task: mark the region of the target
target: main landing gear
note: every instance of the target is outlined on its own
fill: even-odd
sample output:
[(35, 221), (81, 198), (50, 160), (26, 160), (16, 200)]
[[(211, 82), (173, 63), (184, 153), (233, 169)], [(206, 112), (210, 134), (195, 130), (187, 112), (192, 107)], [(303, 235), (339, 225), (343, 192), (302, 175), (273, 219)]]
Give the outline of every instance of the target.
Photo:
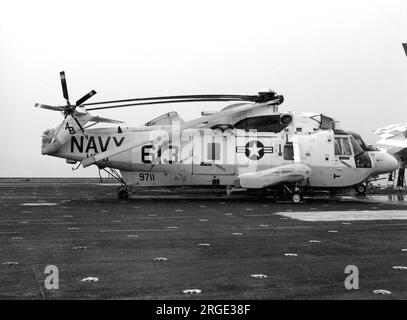
[(303, 189), (302, 189), (297, 186), (291, 187), (291, 188), (285, 185), (283, 185), (283, 198), (287, 200), (291, 200), (294, 203), (301, 203), (303, 200)]
[(291, 196), (291, 198), (294, 204), (295, 203), (300, 203), (303, 199), (303, 198), (302, 194), (298, 192), (294, 192)]
[(106, 172), (111, 178), (113, 178), (118, 181), (121, 185), (118, 189), (118, 198), (122, 200), (126, 200), (129, 199), (131, 191), (131, 186), (127, 185), (125, 180), (121, 177), (120, 173), (116, 170), (111, 168), (107, 168), (99, 167), (99, 174), (101, 182), (102, 182), (102, 178), (100, 174), (100, 170), (102, 170)]
[(118, 197), (118, 198), (122, 200), (126, 200), (129, 199), (129, 192), (128, 188), (124, 187), (123, 186), (120, 190), (119, 188)]
[(355, 188), (356, 194), (359, 196), (365, 196), (366, 194), (367, 188), (366, 184), (358, 184), (360, 185), (356, 185)]

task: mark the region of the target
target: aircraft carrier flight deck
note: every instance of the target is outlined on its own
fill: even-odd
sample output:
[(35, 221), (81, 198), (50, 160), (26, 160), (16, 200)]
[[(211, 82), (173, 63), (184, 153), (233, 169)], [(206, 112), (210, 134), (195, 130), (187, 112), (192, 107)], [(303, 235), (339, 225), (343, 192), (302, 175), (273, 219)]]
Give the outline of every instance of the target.
[[(1, 178), (0, 186), (0, 299), (407, 299), (407, 203), (402, 195), (369, 196), (362, 198), (351, 196), (309, 198), (299, 205), (238, 193), (227, 197), (225, 192), (220, 193), (207, 190), (191, 192), (165, 190), (147, 191), (143, 190), (128, 200), (117, 200), (117, 187), (112, 183), (102, 183), (97, 179), (47, 179)], [(47, 266), (56, 266), (59, 276), (59, 289), (50, 289), (45, 286)], [(359, 274), (358, 289), (349, 289), (345, 286), (347, 266), (356, 266)]]

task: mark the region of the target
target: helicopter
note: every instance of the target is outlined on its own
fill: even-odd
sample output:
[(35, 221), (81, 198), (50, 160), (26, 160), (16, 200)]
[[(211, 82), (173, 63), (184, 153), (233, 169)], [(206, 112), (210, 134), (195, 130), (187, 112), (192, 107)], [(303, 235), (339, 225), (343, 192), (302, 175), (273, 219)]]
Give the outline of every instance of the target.
[[(62, 70), (60, 77), (65, 105), (55, 106), (36, 103), (36, 107), (62, 112), (64, 120), (52, 128), (45, 130), (42, 135), (42, 154), (66, 159), (67, 163), (85, 167), (95, 165), (117, 179), (121, 185), (118, 192), (119, 199), (128, 199), (138, 188), (171, 187), (204, 187), (225, 188), (227, 194), (242, 190), (276, 190), (291, 201), (297, 203), (302, 202), (304, 194), (317, 190), (330, 190), (355, 187), (357, 192), (364, 193), (364, 182), (375, 175), (394, 171), (397, 166), (396, 158), (383, 151), (366, 149), (360, 135), (337, 128), (337, 120), (319, 113), (280, 112), (278, 106), (283, 103), (284, 97), (271, 90), (261, 90), (255, 95), (239, 95), (221, 94), (164, 96), (84, 103), (96, 93), (94, 89), (74, 103), (70, 104), (65, 74)], [(126, 126), (122, 121), (91, 115), (91, 111), (116, 108), (172, 103), (194, 103), (199, 102), (234, 102), (217, 112), (204, 111), (199, 118), (185, 122), (174, 110), (162, 115), (140, 126), (134, 127)], [(111, 127), (90, 128), (99, 123), (110, 123)]]
[[(397, 177), (397, 187), (405, 188), (405, 169), (407, 166), (407, 123), (396, 123), (379, 128), (373, 131), (381, 138), (376, 143), (377, 145), (385, 150), (397, 158), (399, 162), (399, 167), (397, 171), (393, 174), (389, 174), (389, 181)], [(407, 43), (402, 43), (405, 55), (407, 56)]]

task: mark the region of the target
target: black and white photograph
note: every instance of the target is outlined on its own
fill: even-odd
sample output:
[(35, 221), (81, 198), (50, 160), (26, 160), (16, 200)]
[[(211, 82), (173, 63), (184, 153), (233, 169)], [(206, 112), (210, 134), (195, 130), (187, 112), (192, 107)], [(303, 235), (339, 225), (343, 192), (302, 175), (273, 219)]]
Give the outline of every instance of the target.
[(407, 2), (402, 0), (335, 0), (207, 1), (4, 0), (0, 5), (0, 300), (130, 300), (150, 302), (147, 312), (153, 319), (226, 317), (243, 318), (255, 315), (257, 302), (284, 300), (407, 300), (407, 91)]

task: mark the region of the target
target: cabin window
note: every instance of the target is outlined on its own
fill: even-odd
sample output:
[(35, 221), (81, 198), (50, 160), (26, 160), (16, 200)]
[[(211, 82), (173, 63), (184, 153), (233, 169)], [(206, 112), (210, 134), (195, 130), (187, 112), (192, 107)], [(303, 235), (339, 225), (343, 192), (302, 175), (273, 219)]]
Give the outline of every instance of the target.
[(208, 146), (208, 153), (207, 151), (208, 156), (208, 160), (220, 160), (220, 144), (218, 143), (209, 143)]
[(269, 116), (260, 116), (247, 118), (239, 121), (234, 125), (235, 128), (247, 131), (253, 130), (257, 130), (257, 132), (271, 132), (275, 133), (280, 132), (290, 124), (283, 124), (280, 120), (280, 115), (271, 115)]
[(284, 160), (294, 160), (294, 154), (293, 145), (291, 144), (287, 144), (285, 145), (284, 146), (284, 153), (283, 151)]

